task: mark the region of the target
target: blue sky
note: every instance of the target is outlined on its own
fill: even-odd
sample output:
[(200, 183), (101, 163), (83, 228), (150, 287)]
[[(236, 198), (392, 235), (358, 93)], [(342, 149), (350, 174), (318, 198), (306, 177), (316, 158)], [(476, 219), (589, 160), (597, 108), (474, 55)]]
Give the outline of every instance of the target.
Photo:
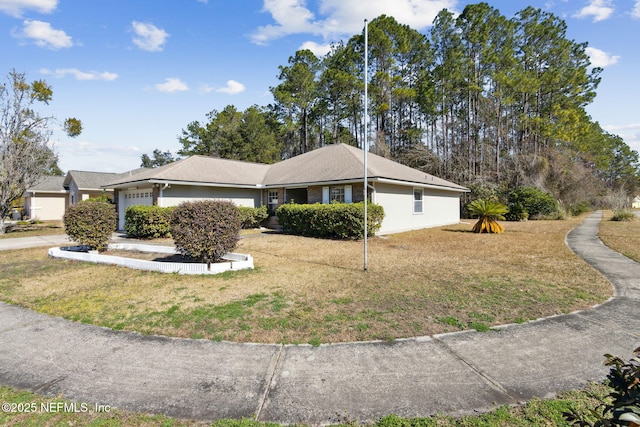
[[(426, 34), (437, 12), (444, 8), (460, 13), (471, 2), (450, 0), (149, 0), (0, 0), (0, 43), (4, 76), (12, 69), (26, 73), (29, 80), (44, 79), (54, 88), (54, 100), (40, 113), (58, 118), (77, 117), (85, 124), (83, 134), (72, 140), (56, 130), (52, 143), (59, 155), (62, 171), (71, 169), (121, 172), (139, 167), (141, 155), (157, 148), (174, 151), (180, 148), (177, 139), (187, 124), (195, 120), (206, 122), (206, 113), (232, 104), (242, 110), (254, 104), (267, 105), (273, 101), (268, 88), (278, 85), (278, 66), (287, 64), (288, 58), (301, 48), (309, 48), (319, 55), (324, 54), (329, 43), (347, 39), (362, 30), (364, 21), (385, 14)], [(640, 86), (640, 0), (550, 0), (546, 1), (490, 0), (490, 4), (509, 18), (529, 5), (548, 11), (565, 20), (568, 26), (567, 37), (578, 42), (588, 42), (593, 64), (604, 68), (597, 98), (586, 110), (605, 130), (621, 136), (630, 147), (640, 152)]]

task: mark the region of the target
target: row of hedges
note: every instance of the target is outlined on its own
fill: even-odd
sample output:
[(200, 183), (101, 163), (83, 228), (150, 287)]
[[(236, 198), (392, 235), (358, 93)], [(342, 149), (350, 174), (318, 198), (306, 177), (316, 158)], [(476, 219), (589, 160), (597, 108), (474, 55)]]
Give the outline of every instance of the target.
[[(260, 223), (266, 215), (266, 208), (248, 209), (241, 209), (230, 202), (214, 201), (184, 202), (176, 207), (165, 208), (138, 205), (127, 208), (125, 215), (125, 229), (130, 236), (140, 238), (155, 238), (172, 236), (180, 252), (211, 262), (218, 258), (236, 244), (239, 237), (238, 233), (242, 225), (253, 226)], [(359, 239), (363, 237), (364, 219), (364, 203), (342, 204), (305, 205), (293, 204), (282, 205), (277, 211), (279, 221), (285, 232), (312, 237), (347, 239)], [(65, 230), (72, 239), (93, 249), (104, 250), (109, 239), (116, 226), (116, 214), (114, 205), (101, 201), (79, 203), (69, 209), (64, 217)], [(380, 229), (385, 213), (380, 205), (368, 204), (368, 212), (367, 235), (372, 236)]]
[[(283, 204), (276, 211), (278, 221), (284, 232), (311, 237), (346, 239), (358, 239), (363, 238), (364, 218), (364, 202), (348, 204), (337, 203), (329, 204)], [(385, 214), (382, 206), (369, 203), (367, 207), (367, 236), (373, 236), (380, 228)]]
[[(137, 237), (154, 238), (172, 235), (177, 249), (183, 254), (210, 263), (215, 261), (234, 248), (238, 241), (241, 224), (240, 210), (230, 201), (207, 201), (185, 202), (176, 207), (164, 208), (153, 206), (133, 206), (126, 209), (127, 229), (129, 235)], [(65, 230), (71, 239), (81, 244), (100, 251), (104, 251), (111, 236), (116, 227), (116, 213), (114, 205), (104, 201), (83, 201), (69, 208), (64, 217)]]
[[(125, 211), (125, 230), (130, 237), (151, 239), (171, 236), (171, 218), (175, 207), (166, 207), (135, 205), (128, 207)], [(267, 208), (264, 206), (258, 208), (244, 207), (238, 207), (242, 229), (258, 228), (264, 220), (268, 218)]]

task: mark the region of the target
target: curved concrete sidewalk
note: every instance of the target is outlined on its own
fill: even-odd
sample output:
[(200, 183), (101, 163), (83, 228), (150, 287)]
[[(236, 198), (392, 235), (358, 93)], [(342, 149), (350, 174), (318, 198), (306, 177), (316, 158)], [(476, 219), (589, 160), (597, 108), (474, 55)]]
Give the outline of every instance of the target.
[(604, 352), (627, 357), (640, 343), (640, 265), (608, 249), (596, 238), (600, 214), (594, 214), (566, 237), (568, 245), (612, 281), (617, 294), (610, 301), (593, 309), (517, 325), (500, 326), (495, 332), (480, 333), (473, 331), (389, 342), (358, 343), (311, 346), (241, 344), (144, 336), (80, 324), (0, 303), (0, 383), (49, 395), (63, 394), (68, 399), (93, 406), (97, 403), (134, 411), (164, 414), (175, 417), (206, 420), (248, 417), (283, 423), (326, 424), (349, 420), (373, 420), (392, 413), (402, 416), (425, 416), (437, 413), (459, 414), (488, 410), (498, 405), (521, 402), (536, 396), (551, 396), (558, 391), (579, 388), (589, 380), (602, 380), (608, 371), (602, 364)]

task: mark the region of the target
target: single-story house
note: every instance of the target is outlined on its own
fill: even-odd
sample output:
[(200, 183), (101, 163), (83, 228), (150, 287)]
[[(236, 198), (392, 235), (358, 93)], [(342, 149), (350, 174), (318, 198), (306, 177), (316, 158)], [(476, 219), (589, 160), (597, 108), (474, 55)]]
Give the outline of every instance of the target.
[(60, 220), (62, 219), (68, 205), (67, 191), (64, 187), (65, 176), (45, 176), (35, 185), (27, 189), (23, 196), (24, 202), (25, 216), (31, 219), (45, 220)]
[(81, 201), (94, 197), (99, 197), (103, 195), (113, 198), (113, 189), (103, 188), (102, 186), (118, 178), (121, 174), (116, 173), (96, 172), (73, 170), (69, 170), (64, 180), (64, 187), (68, 190), (69, 206), (72, 206)]
[[(192, 156), (161, 167), (121, 176), (103, 187), (115, 190), (114, 197), (117, 205), (120, 229), (124, 228), (124, 213), (127, 206), (138, 205), (174, 206), (184, 201), (208, 199), (229, 200), (240, 206), (258, 207), (265, 204), (272, 213), (282, 203), (303, 203), (358, 202), (364, 200), (364, 153), (361, 149), (343, 144), (330, 145), (271, 165), (244, 162), (203, 156)], [(384, 207), (385, 215), (379, 234), (385, 234), (458, 223), (460, 219), (460, 194), (469, 191), (464, 187), (376, 155), (367, 153), (367, 193), (370, 200)]]
[(632, 209), (640, 209), (640, 196), (635, 196), (632, 202)]

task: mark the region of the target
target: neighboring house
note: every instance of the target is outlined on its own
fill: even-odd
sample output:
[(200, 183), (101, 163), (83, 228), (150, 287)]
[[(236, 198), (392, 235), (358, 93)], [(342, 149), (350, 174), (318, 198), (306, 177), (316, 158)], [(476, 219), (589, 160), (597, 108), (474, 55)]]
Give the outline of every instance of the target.
[[(257, 207), (265, 204), (272, 213), (281, 203), (328, 203), (335, 201), (349, 203), (362, 201), (364, 197), (364, 153), (361, 149), (343, 144), (327, 146), (271, 165), (251, 163), (201, 156), (192, 156), (158, 168), (142, 171), (116, 179), (104, 187), (115, 190), (120, 229), (124, 228), (124, 211), (130, 205), (174, 206), (184, 201), (208, 199), (229, 200), (241, 206)], [(385, 234), (457, 223), (460, 219), (460, 194), (469, 191), (466, 188), (373, 154), (367, 153), (367, 178), (369, 200), (384, 207), (385, 215), (379, 234)]]
[(105, 194), (112, 199), (114, 190), (101, 187), (115, 179), (122, 174), (112, 173), (94, 172), (74, 170), (70, 170), (67, 174), (64, 180), (64, 186), (68, 191), (68, 196), (69, 200), (68, 205), (71, 206), (83, 200), (93, 197), (98, 197)]
[(64, 187), (65, 176), (45, 176), (39, 183), (27, 189), (24, 195), (24, 200), (25, 216), (31, 219), (46, 220), (62, 220), (64, 214), (68, 205), (68, 201), (67, 192)]
[(635, 209), (640, 209), (640, 196), (635, 196), (632, 202), (632, 208)]

